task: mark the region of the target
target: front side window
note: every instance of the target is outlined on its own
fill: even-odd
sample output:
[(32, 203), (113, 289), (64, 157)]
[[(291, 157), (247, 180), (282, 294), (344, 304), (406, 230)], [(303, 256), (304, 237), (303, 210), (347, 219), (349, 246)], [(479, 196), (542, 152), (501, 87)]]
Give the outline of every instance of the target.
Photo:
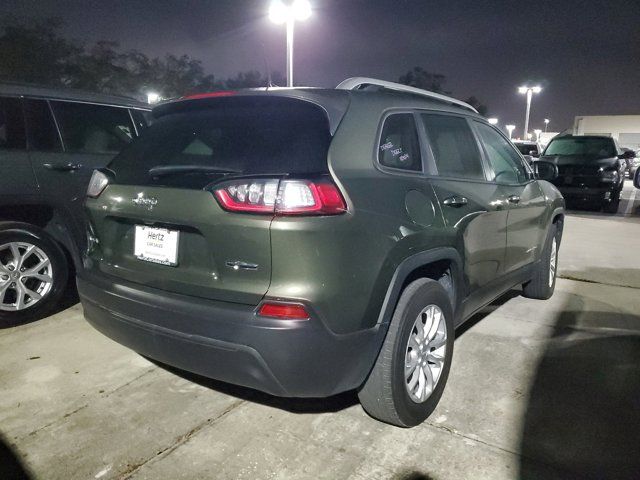
[(413, 114), (407, 113), (390, 115), (385, 119), (378, 151), (378, 156), (379, 162), (382, 166), (411, 171), (422, 171), (422, 166), (418, 136)]
[(0, 149), (26, 149), (26, 144), (24, 124), (21, 101), (16, 98), (0, 97)]
[(422, 114), (421, 116), (428, 138), (429, 145), (433, 154), (438, 175), (448, 177), (476, 180), (485, 180), (480, 152), (473, 134), (465, 118), (460, 117), (436, 114)]
[(117, 153), (125, 146), (131, 142), (134, 136), (134, 130), (129, 112), (126, 108), (67, 102), (52, 101), (51, 104), (61, 132), (65, 149), (67, 151), (90, 153)]
[(48, 104), (46, 100), (24, 99), (24, 106), (28, 136), (29, 149), (37, 151), (60, 151), (62, 148), (58, 132)]
[(499, 183), (514, 184), (525, 183), (528, 179), (528, 174), (517, 152), (506, 139), (491, 127), (482, 123), (476, 122), (476, 126), (487, 155), (488, 160), (494, 172), (494, 180)]

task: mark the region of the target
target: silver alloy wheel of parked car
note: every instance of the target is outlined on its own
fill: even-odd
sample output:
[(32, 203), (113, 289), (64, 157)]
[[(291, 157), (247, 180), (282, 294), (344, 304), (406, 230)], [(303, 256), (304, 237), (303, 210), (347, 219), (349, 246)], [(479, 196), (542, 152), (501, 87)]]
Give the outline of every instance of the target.
[(549, 287), (552, 287), (555, 278), (557, 265), (557, 241), (555, 236), (552, 241), (550, 258), (549, 277)]
[(447, 330), (444, 314), (438, 306), (432, 304), (423, 309), (416, 319), (408, 339), (405, 357), (405, 384), (410, 397), (415, 403), (422, 403), (426, 401), (434, 390), (437, 384), (443, 369), (446, 352)]
[(53, 272), (51, 262), (49, 258), (41, 248), (26, 242), (12, 242), (0, 245), (0, 310), (7, 311), (20, 311), (33, 306), (48, 294), (53, 284)]

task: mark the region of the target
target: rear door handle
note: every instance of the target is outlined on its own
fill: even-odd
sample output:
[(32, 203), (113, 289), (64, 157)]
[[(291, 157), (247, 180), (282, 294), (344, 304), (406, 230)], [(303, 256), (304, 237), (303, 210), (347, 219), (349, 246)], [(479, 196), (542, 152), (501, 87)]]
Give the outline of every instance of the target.
[(452, 196), (445, 199), (444, 198), (443, 204), (450, 207), (459, 208), (463, 206), (468, 204), (468, 199), (464, 197), (460, 196)]
[(513, 204), (517, 204), (519, 203), (521, 199), (520, 196), (516, 195), (511, 195), (507, 197), (508, 202)]
[(51, 170), (60, 171), (72, 171), (80, 169), (82, 166), (81, 164), (73, 163), (44, 163), (44, 167)]

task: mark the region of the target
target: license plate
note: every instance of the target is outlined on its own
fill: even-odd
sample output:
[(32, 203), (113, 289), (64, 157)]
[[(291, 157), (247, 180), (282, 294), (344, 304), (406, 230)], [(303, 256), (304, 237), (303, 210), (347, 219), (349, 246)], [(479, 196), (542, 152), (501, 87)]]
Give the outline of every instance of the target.
[(135, 230), (135, 235), (134, 254), (138, 259), (159, 264), (173, 266), (177, 266), (177, 259), (179, 236), (179, 231), (136, 225)]

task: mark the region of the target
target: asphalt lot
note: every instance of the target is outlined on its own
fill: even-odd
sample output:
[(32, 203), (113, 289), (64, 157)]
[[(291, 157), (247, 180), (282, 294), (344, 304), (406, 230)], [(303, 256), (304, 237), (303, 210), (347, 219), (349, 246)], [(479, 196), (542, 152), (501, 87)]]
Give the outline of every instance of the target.
[(620, 213), (616, 216), (576, 211), (567, 218), (560, 258), (560, 276), (554, 298), (545, 302), (525, 299), (513, 291), (472, 319), (457, 335), (451, 376), (438, 410), (421, 426), (407, 430), (384, 425), (366, 416), (351, 393), (323, 400), (280, 399), (161, 368), (101, 335), (83, 321), (81, 305), (75, 305), (45, 320), (0, 331), (0, 475), (12, 463), (25, 469), (32, 478), (51, 479), (89, 478), (344, 479), (391, 479), (636, 478), (640, 473), (640, 301), (640, 209), (640, 197), (627, 181)]

